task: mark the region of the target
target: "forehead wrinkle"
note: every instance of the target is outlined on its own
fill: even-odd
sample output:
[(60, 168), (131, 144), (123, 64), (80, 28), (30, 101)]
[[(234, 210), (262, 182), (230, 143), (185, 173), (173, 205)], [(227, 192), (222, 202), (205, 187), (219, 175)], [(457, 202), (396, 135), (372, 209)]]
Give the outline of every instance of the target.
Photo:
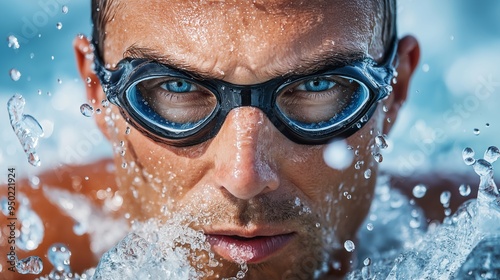
[(127, 48), (122, 57), (139, 58), (144, 58), (156, 62), (161, 63), (176, 69), (186, 71), (193, 74), (199, 78), (206, 79), (222, 79), (223, 75), (217, 72), (202, 69), (194, 65), (192, 65), (181, 59), (168, 54), (163, 54), (156, 50), (150, 48), (138, 46), (137, 44), (133, 44), (133, 45)]
[(358, 50), (345, 48), (341, 50), (337, 49), (329, 49), (325, 51), (316, 53), (309, 57), (299, 58), (287, 58), (270, 63), (270, 66), (266, 68), (267, 72), (263, 75), (274, 77), (292, 75), (309, 75), (324, 70), (336, 68), (352, 64), (353, 62), (361, 60), (367, 57), (366, 53)]

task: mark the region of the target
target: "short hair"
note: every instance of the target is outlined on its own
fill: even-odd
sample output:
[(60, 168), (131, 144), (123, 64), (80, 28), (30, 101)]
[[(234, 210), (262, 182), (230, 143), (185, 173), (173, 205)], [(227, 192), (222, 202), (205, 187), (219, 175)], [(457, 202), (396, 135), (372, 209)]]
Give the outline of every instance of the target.
[[(106, 37), (106, 24), (112, 20), (119, 5), (117, 1), (109, 0), (92, 0), (91, 7), (91, 11), (93, 27), (92, 42), (98, 53), (104, 61), (104, 41)], [(383, 23), (381, 31), (382, 42), (386, 50), (389, 48), (393, 40), (397, 36), (396, 21), (396, 0), (373, 0), (377, 1), (376, 6), (382, 13), (382, 19)]]

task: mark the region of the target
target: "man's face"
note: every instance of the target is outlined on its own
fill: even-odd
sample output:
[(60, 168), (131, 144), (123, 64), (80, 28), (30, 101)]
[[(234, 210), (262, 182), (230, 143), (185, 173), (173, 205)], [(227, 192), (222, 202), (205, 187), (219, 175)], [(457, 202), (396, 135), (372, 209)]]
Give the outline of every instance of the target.
[[(109, 134), (115, 148), (118, 184), (125, 201), (124, 206), (132, 219), (144, 220), (149, 218), (166, 219), (179, 212), (196, 221), (190, 226), (204, 230), (223, 266), (214, 269), (222, 276), (237, 271), (237, 259), (249, 262), (248, 276), (254, 279), (269, 279), (289, 275), (309, 275), (315, 271), (330, 269), (338, 265), (337, 256), (345, 253), (343, 245), (346, 240), (353, 240), (355, 232), (368, 211), (376, 178), (377, 165), (371, 153), (376, 152), (374, 137), (382, 133), (384, 114), (380, 105), (373, 117), (362, 129), (346, 140), (354, 155), (353, 163), (343, 170), (331, 169), (323, 160), (324, 145), (301, 145), (293, 142), (279, 132), (261, 110), (250, 107), (240, 107), (230, 112), (218, 134), (212, 140), (193, 146), (180, 148), (157, 143), (133, 128), (126, 133), (128, 125), (115, 107), (108, 114)], [(114, 64), (129, 55), (142, 56), (132, 49), (146, 49), (162, 56), (169, 64), (236, 84), (244, 85), (261, 83), (285, 73), (299, 71), (334, 53), (365, 53), (379, 60), (384, 52), (378, 31), (380, 22), (373, 4), (361, 1), (229, 1), (119, 1), (111, 21), (107, 23), (104, 56), (107, 63)], [(370, 168), (372, 177), (363, 175)]]

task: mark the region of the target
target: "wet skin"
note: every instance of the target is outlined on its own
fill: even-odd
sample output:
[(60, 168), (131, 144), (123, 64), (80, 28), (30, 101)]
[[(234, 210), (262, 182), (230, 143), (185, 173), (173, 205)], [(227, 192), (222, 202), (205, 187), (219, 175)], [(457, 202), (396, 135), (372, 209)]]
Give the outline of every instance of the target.
[[(334, 261), (342, 261), (345, 271), (347, 258), (337, 260), (332, 256), (344, 253), (343, 242), (354, 238), (354, 234), (369, 208), (378, 166), (372, 157), (374, 136), (388, 132), (390, 124), (383, 124), (386, 117), (380, 107), (366, 126), (346, 141), (358, 154), (352, 165), (344, 170), (333, 170), (323, 162), (323, 146), (299, 145), (289, 140), (277, 130), (260, 110), (248, 107), (235, 109), (229, 114), (217, 136), (209, 141), (192, 147), (179, 148), (156, 143), (135, 129), (125, 135), (127, 124), (113, 106), (106, 122), (104, 118), (97, 120), (104, 133), (118, 147), (115, 159), (119, 189), (124, 197), (124, 204), (132, 219), (167, 218), (173, 213), (184, 213), (199, 220), (193, 227), (202, 229), (212, 241), (214, 251), (225, 259), (219, 274), (228, 276), (235, 272), (234, 257), (228, 249), (227, 243), (250, 246), (255, 256), (243, 259), (250, 262), (249, 279), (276, 278), (283, 275), (310, 274), (324, 263), (327, 267)], [(369, 5), (348, 1), (334, 5), (316, 1), (304, 3), (285, 1), (274, 1), (261, 5), (233, 1), (225, 2), (145, 1), (139, 3), (122, 1), (115, 8), (116, 14), (106, 26), (107, 35), (104, 44), (104, 60), (112, 66), (126, 56), (142, 57), (152, 53), (166, 63), (211, 77), (242, 85), (260, 83), (291, 71), (301, 71), (332, 52), (345, 54), (364, 53), (380, 60), (384, 52), (376, 24), (380, 24), (374, 8)], [(408, 45), (401, 57), (401, 67), (408, 67), (400, 75), (397, 90), (385, 103), (392, 119), (405, 96), (406, 83), (414, 63), (408, 54), (416, 48), (415, 41), (408, 39)], [(99, 84), (88, 87), (88, 98), (99, 101), (105, 98)], [(92, 61), (79, 58), (82, 77), (95, 79), (89, 68)], [(264, 236), (278, 245), (266, 251), (267, 241), (258, 242)], [(372, 168), (373, 176), (366, 180), (362, 172)], [(364, 161), (362, 168), (355, 169), (355, 161)], [(125, 156), (119, 153), (122, 140)], [(349, 192), (351, 199), (347, 199), (343, 192)]]
[[(196, 146), (180, 148), (165, 145), (154, 141), (134, 129), (128, 134), (124, 133), (128, 125), (114, 105), (96, 118), (98, 125), (115, 147), (116, 183), (124, 202), (121, 211), (130, 215), (130, 220), (167, 219), (178, 212), (196, 220), (193, 227), (204, 231), (224, 265), (213, 269), (221, 276), (234, 276), (238, 268), (227, 244), (231, 243), (254, 252), (254, 257), (242, 257), (250, 263), (246, 279), (279, 279), (289, 277), (309, 278), (316, 271), (332, 275), (345, 273), (349, 268), (349, 257), (342, 245), (345, 240), (355, 240), (355, 233), (367, 212), (371, 201), (378, 168), (371, 152), (376, 152), (374, 136), (388, 133), (406, 96), (409, 79), (418, 61), (418, 45), (413, 37), (404, 37), (399, 44), (398, 81), (391, 96), (380, 104), (372, 119), (359, 131), (345, 140), (355, 153), (353, 163), (343, 171), (329, 168), (323, 161), (324, 145), (309, 146), (296, 144), (280, 133), (258, 108), (243, 107), (231, 111), (216, 137)], [(333, 53), (363, 53), (380, 61), (385, 53), (379, 32), (381, 19), (371, 3), (350, 0), (329, 2), (317, 1), (267, 1), (261, 4), (238, 1), (119, 1), (112, 19), (106, 26), (107, 35), (104, 47), (104, 60), (111, 65), (128, 56), (144, 57), (140, 50), (147, 50), (162, 58), (162, 62), (236, 84), (257, 84), (289, 72), (299, 72), (311, 67)], [(88, 99), (98, 103), (106, 97), (92, 70), (88, 40), (77, 37), (75, 44), (79, 68), (83, 79), (90, 77), (93, 82), (87, 87)], [(371, 168), (372, 176), (366, 180), (362, 173)], [(354, 165), (358, 160), (364, 163), (358, 170)], [(388, 108), (387, 112), (382, 111), (382, 104)]]

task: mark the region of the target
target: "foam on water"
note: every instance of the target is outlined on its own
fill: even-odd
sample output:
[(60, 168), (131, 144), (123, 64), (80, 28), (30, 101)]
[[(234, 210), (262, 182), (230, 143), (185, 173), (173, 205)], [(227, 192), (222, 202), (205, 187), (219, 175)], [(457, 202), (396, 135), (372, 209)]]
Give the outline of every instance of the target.
[[(393, 260), (389, 257), (383, 256), (377, 262), (370, 265), (369, 274), (366, 266), (349, 274), (348, 279), (486, 279), (497, 279), (500, 275), (500, 250), (498, 246), (500, 239), (500, 196), (496, 185), (493, 180), (493, 169), (491, 164), (499, 157), (500, 153), (496, 147), (490, 147), (486, 152), (483, 159), (474, 159), (474, 153), (472, 149), (466, 148), (463, 153), (464, 162), (469, 165), (473, 162), (472, 166), (480, 178), (480, 183), (477, 198), (464, 203), (451, 217), (447, 217), (440, 225), (431, 224), (428, 231), (423, 235), (407, 239), (409, 245)], [(449, 201), (449, 193), (441, 195), (441, 201), (446, 208)], [(394, 234), (389, 229), (386, 233), (390, 235)], [(383, 234), (380, 230), (377, 234)]]
[[(102, 256), (92, 279), (201, 279), (213, 276), (213, 271), (209, 268), (220, 266), (219, 262), (210, 250), (210, 245), (202, 231), (196, 231), (186, 224), (186, 218), (175, 217), (164, 223), (154, 220), (150, 220), (144, 223), (135, 223), (132, 231), (114, 247)], [(227, 279), (241, 279), (249, 269), (243, 261), (235, 277)]]

